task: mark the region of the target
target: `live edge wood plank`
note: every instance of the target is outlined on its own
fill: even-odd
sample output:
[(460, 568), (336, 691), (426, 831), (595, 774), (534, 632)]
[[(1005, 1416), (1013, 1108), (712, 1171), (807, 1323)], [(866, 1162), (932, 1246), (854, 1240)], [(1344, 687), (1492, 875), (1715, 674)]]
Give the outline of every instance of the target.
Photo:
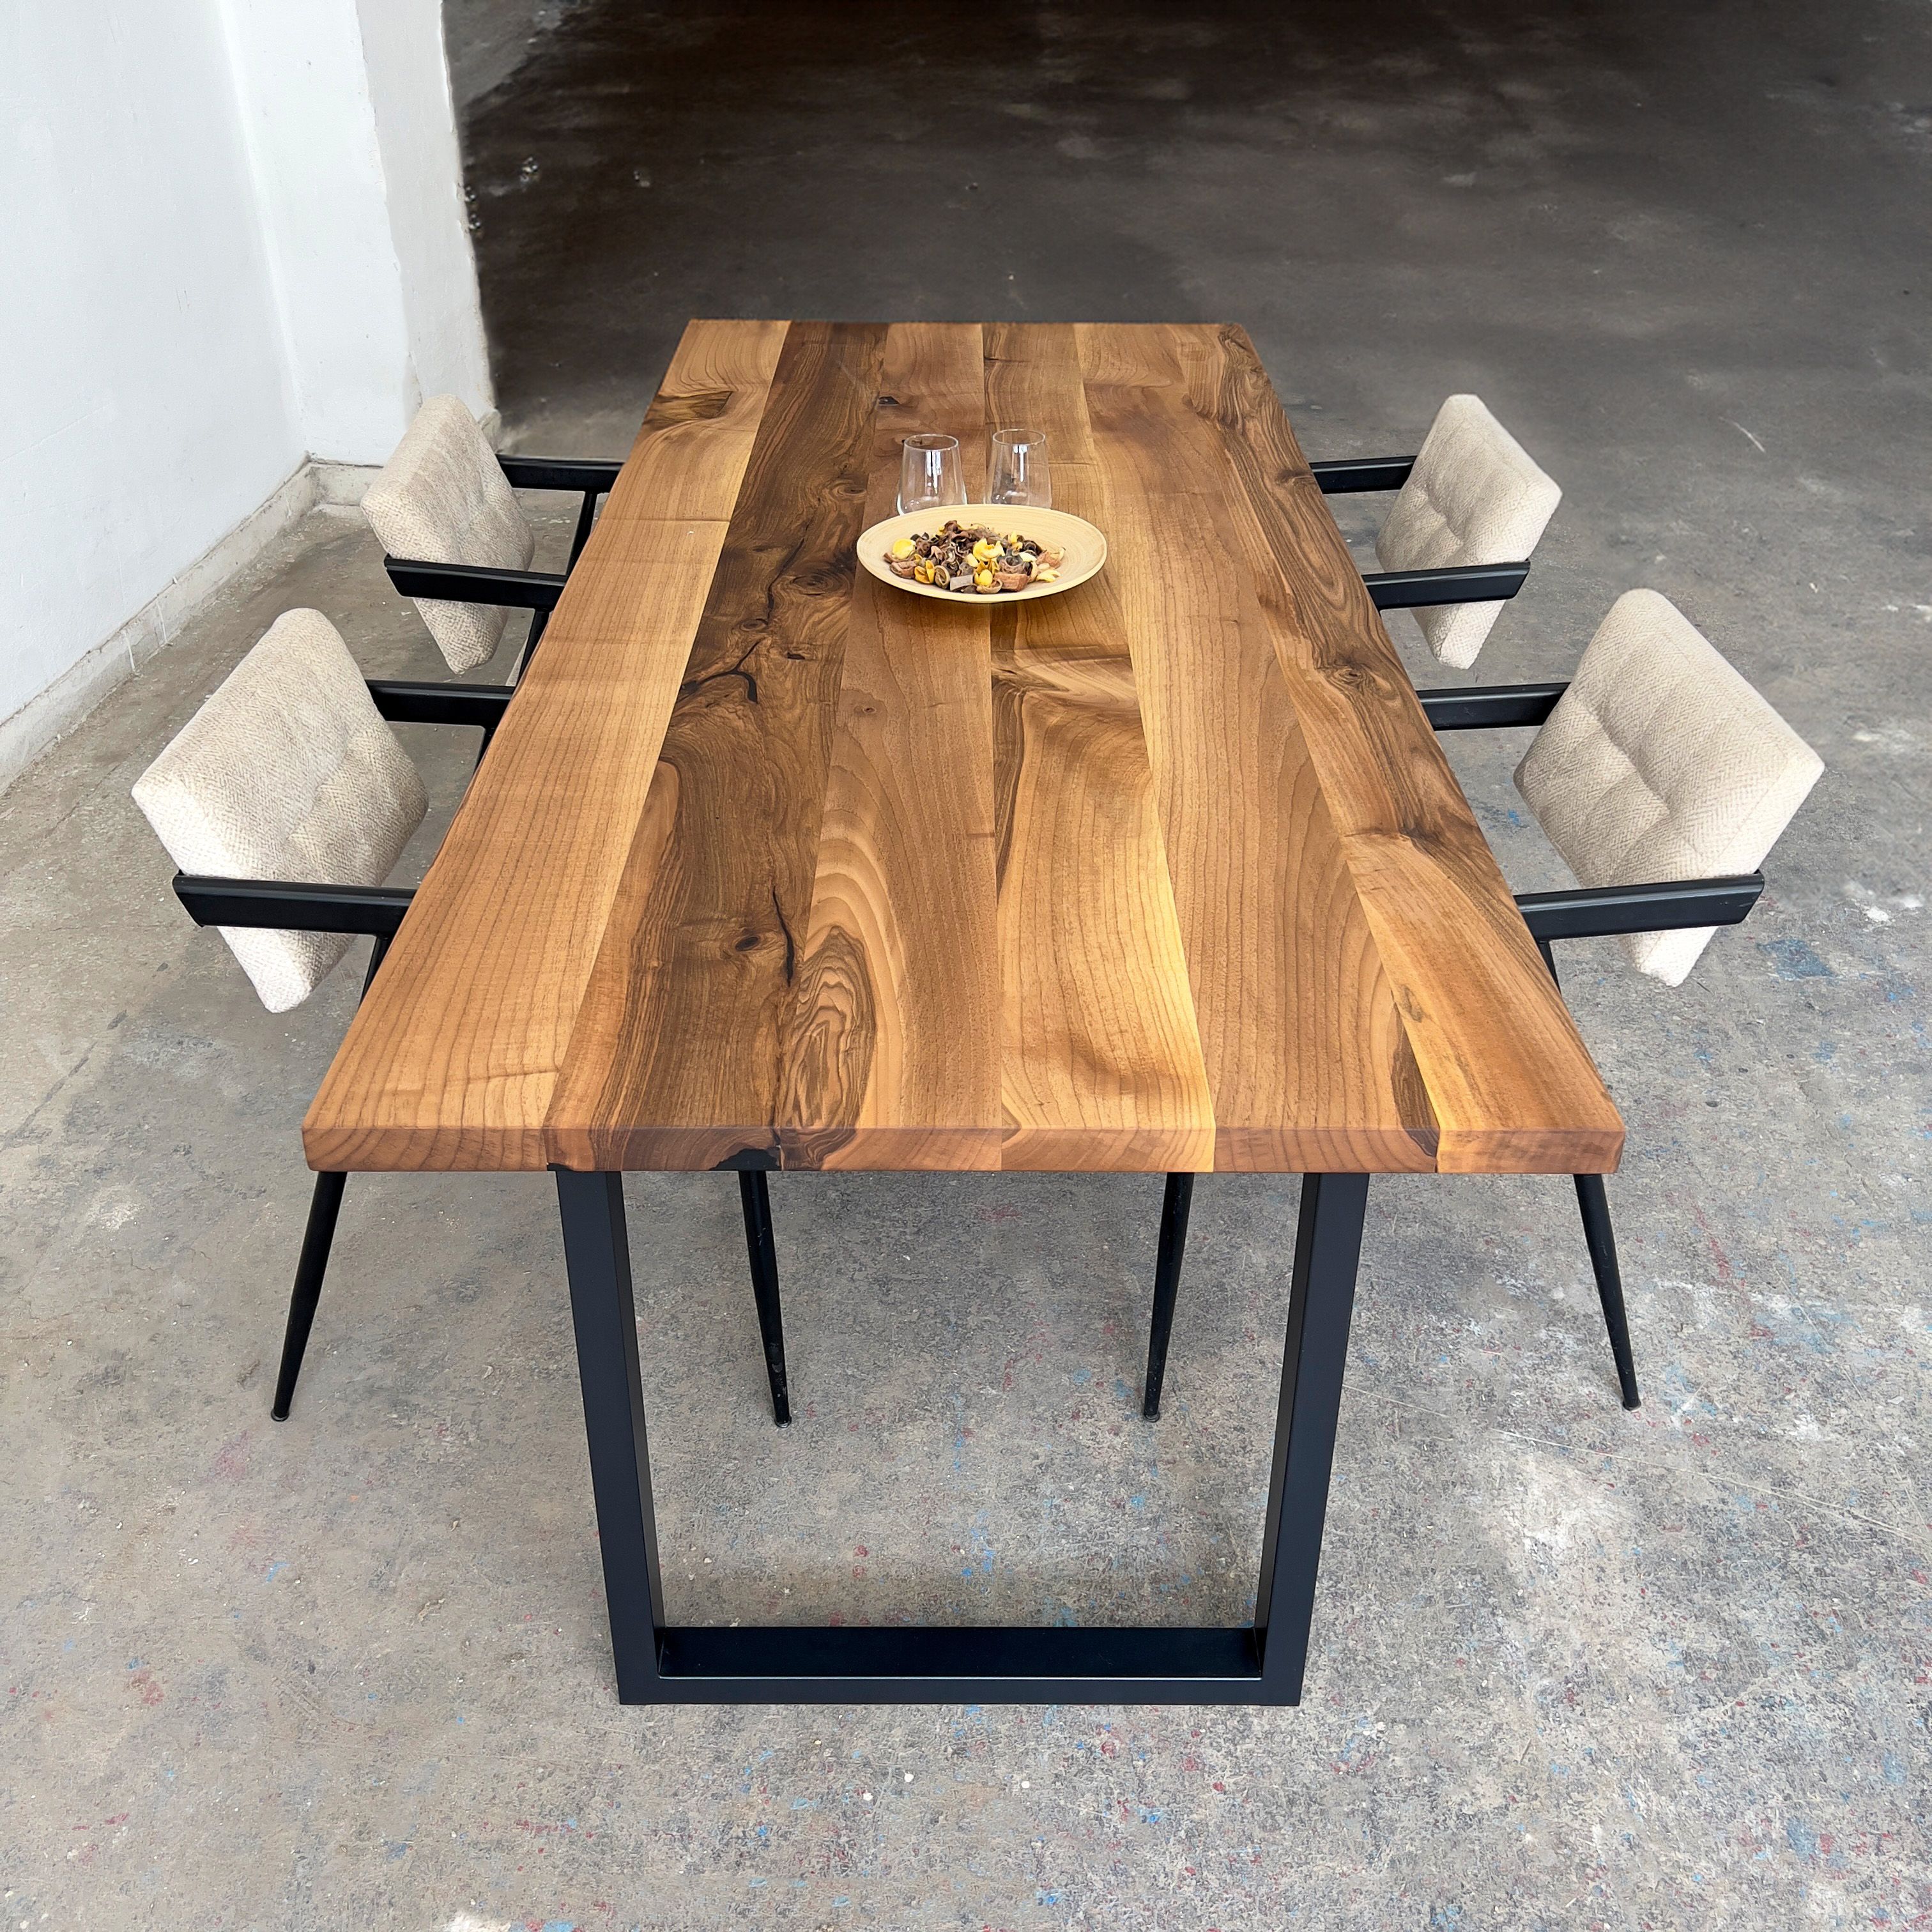
[(1220, 486), (1225, 468), (1211, 428), (1189, 410), (1184, 369), (1166, 330), (1084, 326), (1078, 332), (1080, 367), (1105, 497), (1110, 554), (1162, 814), (1168, 858), (1216, 1120), (1214, 1166), (1233, 1170), (1428, 1169), (1434, 1165), (1435, 1120), (1335, 834), (1250, 575), (1228, 565), (1236, 548)]
[(748, 1155), (775, 1161), (780, 1051), (808, 914), (868, 471), (885, 330), (879, 326), (796, 322), (788, 332), (658, 757), (675, 778), (665, 784), (668, 829), (647, 826), (625, 896), (633, 916), (608, 926), (545, 1125), (554, 1160), (579, 1168), (715, 1166)]
[(785, 332), (784, 325), (691, 324), (653, 406), (526, 674), (370, 992), (357, 1014), (304, 1120), (304, 1150), (311, 1167), (329, 1168), (542, 1168), (552, 1159), (543, 1124), (622, 873), (727, 526), (714, 512), (734, 501)]
[[(1009, 1168), (1209, 1170), (1214, 1165), (1214, 1106), (1202, 1054), (1125, 626), (1110, 572), (1064, 596), (995, 610), (994, 621), (994, 776), (998, 815), (999, 922), (1004, 1024), (1002, 1087), (1008, 1126), (1002, 1163)], [(1050, 325), (988, 330), (987, 406), (990, 419), (1046, 430), (1058, 503), (1106, 526), (1106, 507), (1091, 441), (1072, 328)]]
[(1228, 494), (1235, 534), (1257, 584), (1322, 786), (1438, 1125), (1436, 1166), (1448, 1172), (1582, 1172), (1613, 1169), (1622, 1150), (1622, 1124), (1459, 789), (1248, 338), (1237, 327), (1184, 335), (1192, 406), (1220, 429), (1235, 485)]
[[(1245, 335), (1229, 326), (692, 322), (534, 662), (304, 1126), (316, 1167), (715, 1166), (1596, 1171), (1615, 1166), (1622, 1126), (1510, 902)], [(940, 604), (901, 596), (854, 569), (853, 539), (893, 507), (899, 437), (916, 427), (958, 434), (974, 490), (994, 423), (1047, 430), (1058, 504), (1100, 524), (1112, 554), (1100, 579), (1050, 601)]]
[[(983, 605), (950, 608), (891, 591), (861, 572), (854, 580), (809, 916), (788, 1025), (778, 1110), (779, 1155), (784, 1166), (996, 1168), (1000, 1165), (1000, 990), (996, 922), (990, 616)], [(863, 521), (870, 526), (895, 512), (902, 436), (916, 430), (956, 435), (968, 477), (984, 475), (986, 440), (982, 332), (977, 325), (896, 324), (886, 333)]]

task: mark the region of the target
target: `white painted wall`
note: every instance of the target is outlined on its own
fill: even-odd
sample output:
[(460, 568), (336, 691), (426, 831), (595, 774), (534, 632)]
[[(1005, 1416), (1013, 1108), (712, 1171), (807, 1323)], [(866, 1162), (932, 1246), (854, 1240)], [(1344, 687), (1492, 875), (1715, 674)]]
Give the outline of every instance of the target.
[(454, 392), (481, 416), (491, 407), (486, 353), (460, 188), (460, 168), (436, 0), (219, 0), (229, 22), (245, 128), (260, 196), (278, 298), (308, 454), (326, 460), (364, 464), (384, 460), (424, 394)]
[(365, 62), (387, 187), (389, 222), (400, 265), (412, 360), (421, 394), (459, 394), (480, 418), (494, 407), (462, 184), (460, 158), (442, 31), (441, 0), (358, 0)]
[(415, 406), (400, 268), (388, 218), (386, 187), (354, 0), (219, 0), (232, 52), (240, 124), (253, 166), (271, 278), (305, 452), (339, 460), (381, 460)]
[(0, 8), (1, 259), (8, 285), (0, 325), (0, 719), (14, 713), (109, 636), (268, 496), (304, 458), (220, 21), (208, 0), (62, 0)]
[(190, 602), (313, 500), (289, 484), (305, 460), (380, 464), (425, 393), (454, 390), (482, 415), (491, 404), (436, 0), (22, 0), (0, 8), (0, 254), (9, 286), (0, 326), (0, 784), (155, 648)]

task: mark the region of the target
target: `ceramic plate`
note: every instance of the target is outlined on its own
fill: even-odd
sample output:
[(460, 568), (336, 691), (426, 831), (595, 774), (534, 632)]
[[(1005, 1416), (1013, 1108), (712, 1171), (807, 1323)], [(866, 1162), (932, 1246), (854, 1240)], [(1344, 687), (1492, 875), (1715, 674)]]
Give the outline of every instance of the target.
[[(872, 526), (858, 539), (859, 561), (871, 574), (896, 589), (948, 602), (990, 607), (1046, 597), (1076, 587), (1094, 576), (1104, 565), (1107, 554), (1106, 538), (1095, 526), (1072, 514), (1050, 509), (982, 504), (938, 506), (898, 515)], [(994, 593), (958, 592), (896, 576), (884, 560), (893, 543), (901, 538), (938, 532), (950, 518), (968, 525), (988, 524), (1065, 550), (1057, 581), (1017, 591)]]

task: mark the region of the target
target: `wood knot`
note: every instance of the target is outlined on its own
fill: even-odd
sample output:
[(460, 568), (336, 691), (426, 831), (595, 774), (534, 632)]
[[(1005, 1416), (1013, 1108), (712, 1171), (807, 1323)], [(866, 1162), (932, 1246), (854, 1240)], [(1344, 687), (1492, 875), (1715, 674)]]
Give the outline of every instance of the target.
[(850, 572), (842, 569), (827, 568), (802, 570), (789, 574), (784, 580), (787, 587), (807, 598), (830, 597), (842, 595), (850, 588)]
[(1344, 660), (1331, 664), (1326, 669), (1326, 677), (1330, 683), (1347, 691), (1358, 692), (1382, 689), (1383, 681), (1370, 668), (1354, 661)]

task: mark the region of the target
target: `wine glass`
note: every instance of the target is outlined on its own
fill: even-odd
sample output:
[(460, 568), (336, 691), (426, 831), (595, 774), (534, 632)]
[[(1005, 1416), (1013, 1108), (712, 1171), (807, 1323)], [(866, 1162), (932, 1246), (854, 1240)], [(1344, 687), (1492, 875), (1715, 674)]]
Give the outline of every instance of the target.
[(897, 506), (901, 514), (940, 506), (962, 505), (965, 500), (958, 439), (952, 436), (923, 433), (903, 438), (901, 480)]
[(1052, 491), (1046, 432), (1016, 428), (996, 430), (992, 435), (989, 502), (994, 504), (1051, 508)]

